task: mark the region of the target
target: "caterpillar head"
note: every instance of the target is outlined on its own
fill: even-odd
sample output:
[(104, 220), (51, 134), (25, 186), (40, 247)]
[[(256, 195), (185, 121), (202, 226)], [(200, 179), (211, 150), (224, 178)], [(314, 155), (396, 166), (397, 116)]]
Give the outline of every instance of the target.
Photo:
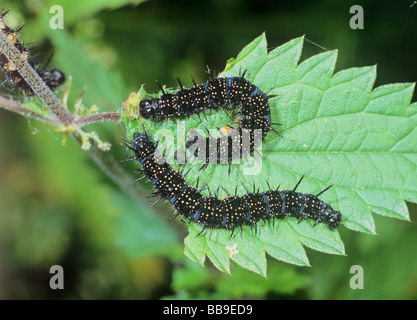
[(145, 99), (139, 102), (139, 111), (142, 118), (148, 119), (153, 118), (157, 116), (157, 112), (158, 108), (157, 101), (159, 99)]
[(65, 75), (61, 71), (57, 69), (54, 69), (50, 71), (45, 70), (39, 72), (40, 77), (41, 77), (52, 90), (58, 87), (64, 83), (65, 81)]
[(146, 132), (140, 133), (135, 132), (137, 133), (134, 133), (133, 138), (131, 144), (131, 149), (135, 152), (135, 156), (138, 161), (142, 163), (146, 157), (152, 154), (156, 151), (157, 145), (157, 144), (152, 141), (152, 140)]
[(341, 215), (340, 211), (336, 211), (332, 208), (329, 206), (328, 206), (323, 213), (324, 219), (323, 217), (323, 221), (330, 230), (332, 230), (336, 228), (340, 223), (342, 219), (342, 215)]

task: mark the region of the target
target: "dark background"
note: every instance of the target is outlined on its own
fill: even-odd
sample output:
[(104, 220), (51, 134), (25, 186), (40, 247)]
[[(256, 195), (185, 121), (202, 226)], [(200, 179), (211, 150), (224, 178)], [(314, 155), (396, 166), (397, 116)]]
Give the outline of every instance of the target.
[[(339, 228), (346, 247), (347, 256), (331, 256), (307, 249), (312, 268), (301, 268), (268, 259), (268, 280), (232, 265), (232, 277), (217, 272), (207, 260), (205, 269), (183, 257), (183, 240), (177, 238), (169, 226), (146, 214), (147, 206), (138, 204), (118, 190), (94, 165), (72, 139), (62, 148), (62, 135), (44, 125), (0, 109), (0, 299), (158, 299), (164, 297), (191, 299), (199, 298), (314, 299), (417, 299), (417, 258), (415, 251), (417, 229), (416, 224), (375, 216), (377, 235), (362, 234)], [(185, 86), (191, 85), (191, 74), (199, 84), (207, 80), (206, 67), (222, 72), (228, 58), (236, 57), (243, 47), (265, 31), (270, 50), (304, 34), (306, 39), (301, 60), (324, 51), (338, 49), (336, 72), (343, 69), (377, 64), (377, 79), (375, 85), (400, 82), (414, 82), (417, 78), (417, 4), (406, 0), (362, 1), (337, 1), (331, 0), (309, 1), (237, 0), (185, 1), (153, 0), (134, 5), (119, 6), (114, 2), (83, 10), (82, 1), (28, 1), (12, 1), (3, 5), (14, 8), (5, 21), (12, 26), (27, 22), (21, 34), (25, 41), (35, 40), (40, 52), (55, 52), (53, 64), (72, 77), (70, 107), (83, 87), (88, 87), (83, 101), (86, 106), (97, 104), (101, 111), (117, 111), (129, 94), (145, 84), (148, 91), (158, 91), (155, 79), (169, 87), (176, 87), (175, 76), (180, 76)], [(116, 159), (126, 158), (125, 149), (120, 145), (121, 125), (106, 124), (92, 127), (105, 140), (113, 143), (112, 153)], [(63, 3), (65, 9), (65, 34), (48, 29), (49, 6)], [(56, 264), (63, 265), (65, 272), (65, 290), (49, 289), (49, 267)], [(365, 290), (352, 290), (349, 286), (351, 265), (362, 265), (365, 272)], [(364, 10), (364, 30), (352, 30), (349, 26), (350, 6), (360, 4)], [(415, 219), (415, 206), (409, 204), (411, 220)], [(99, 1), (88, 1), (88, 7)], [(7, 86), (2, 93), (9, 93)]]

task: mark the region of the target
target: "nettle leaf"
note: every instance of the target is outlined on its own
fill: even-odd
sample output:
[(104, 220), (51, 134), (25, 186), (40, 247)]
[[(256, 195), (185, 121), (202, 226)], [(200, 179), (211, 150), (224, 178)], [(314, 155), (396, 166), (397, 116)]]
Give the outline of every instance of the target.
[[(304, 37), (294, 39), (268, 53), (265, 35), (263, 34), (242, 50), (236, 59), (230, 59), (220, 76), (237, 76), (242, 71), (247, 70), (245, 77), (263, 91), (278, 96), (270, 101), (272, 120), (282, 124), (278, 129), (283, 138), (270, 132), (263, 142), (260, 159), (249, 158), (233, 165), (229, 178), (227, 165), (211, 164), (203, 171), (197, 170), (202, 166), (197, 163), (187, 164), (191, 170), (186, 179), (190, 185), (195, 185), (197, 178), (214, 190), (221, 186), (233, 194), (237, 186), (239, 195), (246, 194), (242, 184), (249, 186), (255, 185), (261, 191), (268, 190), (267, 181), (273, 188), (280, 185), (280, 189), (293, 189), (301, 176), (306, 176), (296, 191), (308, 193), (317, 193), (330, 185), (334, 187), (319, 197), (343, 214), (342, 227), (371, 234), (376, 233), (372, 213), (409, 221), (409, 215), (405, 200), (417, 203), (417, 133), (416, 129), (417, 113), (417, 103), (410, 105), (414, 87), (413, 83), (391, 84), (372, 89), (377, 74), (374, 66), (349, 69), (334, 73), (338, 51), (326, 51), (299, 63)], [(326, 253), (344, 255), (344, 246), (337, 230), (329, 231), (322, 223), (313, 228), (313, 221), (298, 222), (294, 217), (274, 222), (258, 223), (257, 228), (245, 226), (242, 233), (235, 232), (231, 238), (231, 230), (208, 230), (197, 236), (203, 227), (194, 223), (188, 223), (189, 233), (185, 240), (184, 255), (203, 265), (207, 256), (218, 269), (230, 273), (230, 260), (249, 270), (266, 276), (266, 253), (276, 259), (302, 266), (310, 265), (303, 246)], [(142, 123), (156, 139), (168, 139), (170, 148), (176, 148), (177, 139), (183, 139), (190, 129), (220, 128), (233, 120), (222, 110), (207, 113), (207, 119), (202, 115), (194, 115), (187, 119), (154, 122), (135, 118), (135, 103), (147, 95), (143, 88), (131, 101), (126, 118), (128, 136), (142, 129)], [(225, 192), (220, 189), (219, 196), (226, 196)]]

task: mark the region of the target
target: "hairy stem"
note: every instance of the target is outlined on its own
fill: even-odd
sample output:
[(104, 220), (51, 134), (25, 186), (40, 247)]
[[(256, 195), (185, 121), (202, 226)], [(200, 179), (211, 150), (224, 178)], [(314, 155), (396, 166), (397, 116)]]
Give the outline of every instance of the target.
[[(62, 126), (62, 123), (54, 117), (44, 116), (38, 113), (32, 111), (25, 108), (17, 101), (12, 100), (0, 95), (0, 108), (31, 118), (35, 119), (49, 125), (56, 127)], [(84, 116), (77, 119), (74, 116), (74, 123), (80, 128), (85, 126), (91, 124), (99, 122), (116, 122), (120, 121), (121, 114), (117, 112), (105, 112)]]
[(21, 104), (16, 101), (10, 100), (2, 96), (0, 96), (0, 107), (6, 110), (28, 117), (33, 118), (44, 123), (57, 127), (61, 125), (59, 121), (55, 119), (50, 117), (46, 117), (29, 110), (21, 106)]
[(86, 125), (98, 122), (105, 122), (107, 121), (116, 122), (120, 121), (121, 114), (117, 112), (109, 112), (105, 113), (100, 113), (96, 114), (88, 115), (76, 120), (75, 122), (76, 124), (77, 122), (78, 126), (82, 127)]

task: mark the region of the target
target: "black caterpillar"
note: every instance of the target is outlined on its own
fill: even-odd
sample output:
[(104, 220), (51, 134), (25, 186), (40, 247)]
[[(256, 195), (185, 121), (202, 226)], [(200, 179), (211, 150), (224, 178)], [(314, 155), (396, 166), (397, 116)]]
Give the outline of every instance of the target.
[(175, 170), (165, 161), (163, 156), (157, 150), (157, 145), (146, 132), (134, 134), (133, 139), (126, 146), (136, 153), (132, 159), (136, 159), (142, 166), (141, 173), (152, 183), (155, 189), (155, 195), (160, 197), (157, 202), (163, 198), (173, 206), (179, 215), (204, 226), (202, 232), (206, 228), (218, 228), (233, 229), (238, 228), (242, 231), (242, 225), (254, 224), (261, 220), (272, 218), (282, 219), (291, 216), (296, 217), (299, 221), (310, 218), (315, 220), (315, 224), (322, 222), (331, 230), (337, 227), (341, 221), (342, 217), (340, 212), (335, 210), (329, 205), (317, 198), (323, 193), (328, 190), (331, 186), (315, 195), (296, 192), (297, 187), (301, 183), (302, 177), (293, 190), (269, 190), (262, 192), (250, 192), (246, 189), (246, 194), (241, 197), (230, 195), (223, 199), (219, 199), (216, 195), (205, 196), (201, 194), (202, 189), (198, 189), (198, 182), (196, 187), (189, 186), (181, 173)]
[[(10, 41), (20, 53), (21, 59), (27, 61), (36, 71), (42, 79), (51, 90), (54, 90), (65, 82), (65, 75), (60, 71), (56, 69), (50, 70), (51, 71), (45, 70), (47, 64), (40, 71), (40, 63), (35, 64), (32, 57), (30, 57), (28, 53), (33, 47), (29, 48), (20, 42), (16, 35), (23, 27), (22, 25), (12, 29), (5, 24), (3, 18), (11, 10), (4, 11), (4, 7), (0, 11), (0, 31), (4, 33)], [(0, 87), (10, 81), (15, 87), (30, 94), (34, 94), (28, 84), (19, 73), (14, 66), (0, 50), (0, 67), (6, 72), (6, 78), (3, 83), (0, 84)]]
[(270, 129), (279, 135), (277, 131), (273, 129), (271, 125), (280, 125), (271, 121), (271, 113), (268, 100), (276, 96), (266, 94), (245, 78), (245, 71), (240, 77), (220, 77), (214, 78), (203, 84), (197, 85), (193, 79), (194, 86), (190, 89), (184, 89), (181, 81), (177, 79), (181, 89), (175, 94), (166, 93), (158, 83), (163, 93), (159, 98), (145, 99), (139, 102), (138, 106), (141, 117), (158, 121), (176, 117), (188, 117), (193, 114), (201, 112), (205, 115), (205, 111), (209, 109), (227, 108), (234, 112), (238, 110), (237, 119), (238, 128), (234, 130), (224, 138), (203, 137), (199, 135), (195, 135), (192, 140), (186, 141), (186, 147), (197, 157), (206, 161), (202, 168), (211, 163), (228, 163), (230, 173), (230, 165), (233, 159), (240, 158), (253, 152), (258, 145), (264, 140)]

